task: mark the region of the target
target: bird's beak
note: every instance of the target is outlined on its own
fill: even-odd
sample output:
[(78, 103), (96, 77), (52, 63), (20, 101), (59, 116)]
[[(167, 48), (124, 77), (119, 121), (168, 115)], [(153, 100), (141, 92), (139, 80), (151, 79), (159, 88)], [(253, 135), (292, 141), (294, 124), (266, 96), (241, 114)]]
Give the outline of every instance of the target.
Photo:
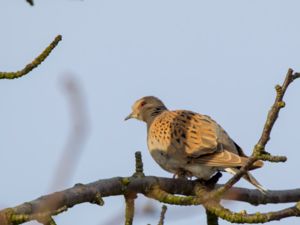
[(130, 113), (125, 119), (125, 121), (129, 119), (133, 118), (133, 113)]

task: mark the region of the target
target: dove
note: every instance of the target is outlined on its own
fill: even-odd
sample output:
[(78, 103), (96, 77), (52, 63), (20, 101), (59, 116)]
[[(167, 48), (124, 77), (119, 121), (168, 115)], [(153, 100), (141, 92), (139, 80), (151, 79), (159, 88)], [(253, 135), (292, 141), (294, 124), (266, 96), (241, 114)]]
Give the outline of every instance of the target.
[[(159, 98), (152, 96), (146, 96), (136, 101), (132, 107), (132, 112), (124, 119), (127, 120), (133, 118), (147, 123), (147, 145), (151, 155), (161, 168), (171, 173), (176, 177), (196, 177), (203, 180), (209, 180), (213, 175), (219, 171), (225, 171), (235, 175), (242, 166), (246, 164), (249, 157), (245, 154), (241, 148), (235, 143), (221, 126), (209, 116), (186, 110), (169, 110)], [(267, 191), (248, 171), (243, 177), (263, 193)], [(263, 167), (263, 162), (259, 160), (254, 163), (250, 169), (251, 170)]]

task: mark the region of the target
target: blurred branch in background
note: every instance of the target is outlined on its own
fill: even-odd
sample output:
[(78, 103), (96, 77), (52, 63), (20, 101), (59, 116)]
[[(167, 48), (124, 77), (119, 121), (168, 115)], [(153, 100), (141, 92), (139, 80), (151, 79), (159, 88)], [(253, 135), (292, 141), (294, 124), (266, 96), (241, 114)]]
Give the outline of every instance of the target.
[(13, 79), (21, 77), (27, 74), (40, 65), (49, 55), (52, 51), (58, 44), (62, 39), (62, 35), (58, 35), (43, 52), (30, 63), (25, 66), (22, 70), (14, 72), (0, 72), (0, 79)]
[(50, 186), (50, 190), (56, 190), (64, 187), (68, 185), (75, 171), (78, 161), (83, 150), (83, 147), (88, 135), (89, 127), (89, 121), (87, 115), (87, 111), (83, 94), (79, 83), (74, 76), (70, 75), (64, 77), (62, 84), (63, 84), (63, 90), (68, 100), (70, 110), (71, 126), (71, 130), (65, 147), (63, 151), (52, 181)]
[(26, 0), (32, 7), (34, 4), (33, 0)]

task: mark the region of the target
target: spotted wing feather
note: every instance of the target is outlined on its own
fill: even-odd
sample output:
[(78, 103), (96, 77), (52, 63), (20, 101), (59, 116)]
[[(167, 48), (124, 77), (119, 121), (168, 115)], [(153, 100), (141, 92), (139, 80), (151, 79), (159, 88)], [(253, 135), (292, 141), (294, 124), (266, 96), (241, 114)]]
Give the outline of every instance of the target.
[(199, 156), (217, 151), (218, 141), (218, 134), (217, 127), (214, 121), (209, 118), (209, 117), (194, 113), (190, 111), (182, 110), (172, 111), (172, 119), (170, 123), (171, 143), (176, 149), (183, 149), (186, 156), (193, 157), (199, 157)]

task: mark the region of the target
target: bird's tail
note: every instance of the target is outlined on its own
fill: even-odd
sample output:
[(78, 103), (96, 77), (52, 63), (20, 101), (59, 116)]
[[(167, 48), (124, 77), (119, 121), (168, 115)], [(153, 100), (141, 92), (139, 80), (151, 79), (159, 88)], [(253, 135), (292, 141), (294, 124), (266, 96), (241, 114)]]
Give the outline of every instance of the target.
[[(253, 185), (260, 191), (265, 194), (266, 194), (268, 190), (261, 185), (254, 177), (255, 176), (252, 176), (250, 172), (248, 172), (242, 177), (246, 180)], [(230, 173), (234, 175), (238, 172), (239, 172), (239, 170), (235, 168), (226, 168), (225, 171)]]

